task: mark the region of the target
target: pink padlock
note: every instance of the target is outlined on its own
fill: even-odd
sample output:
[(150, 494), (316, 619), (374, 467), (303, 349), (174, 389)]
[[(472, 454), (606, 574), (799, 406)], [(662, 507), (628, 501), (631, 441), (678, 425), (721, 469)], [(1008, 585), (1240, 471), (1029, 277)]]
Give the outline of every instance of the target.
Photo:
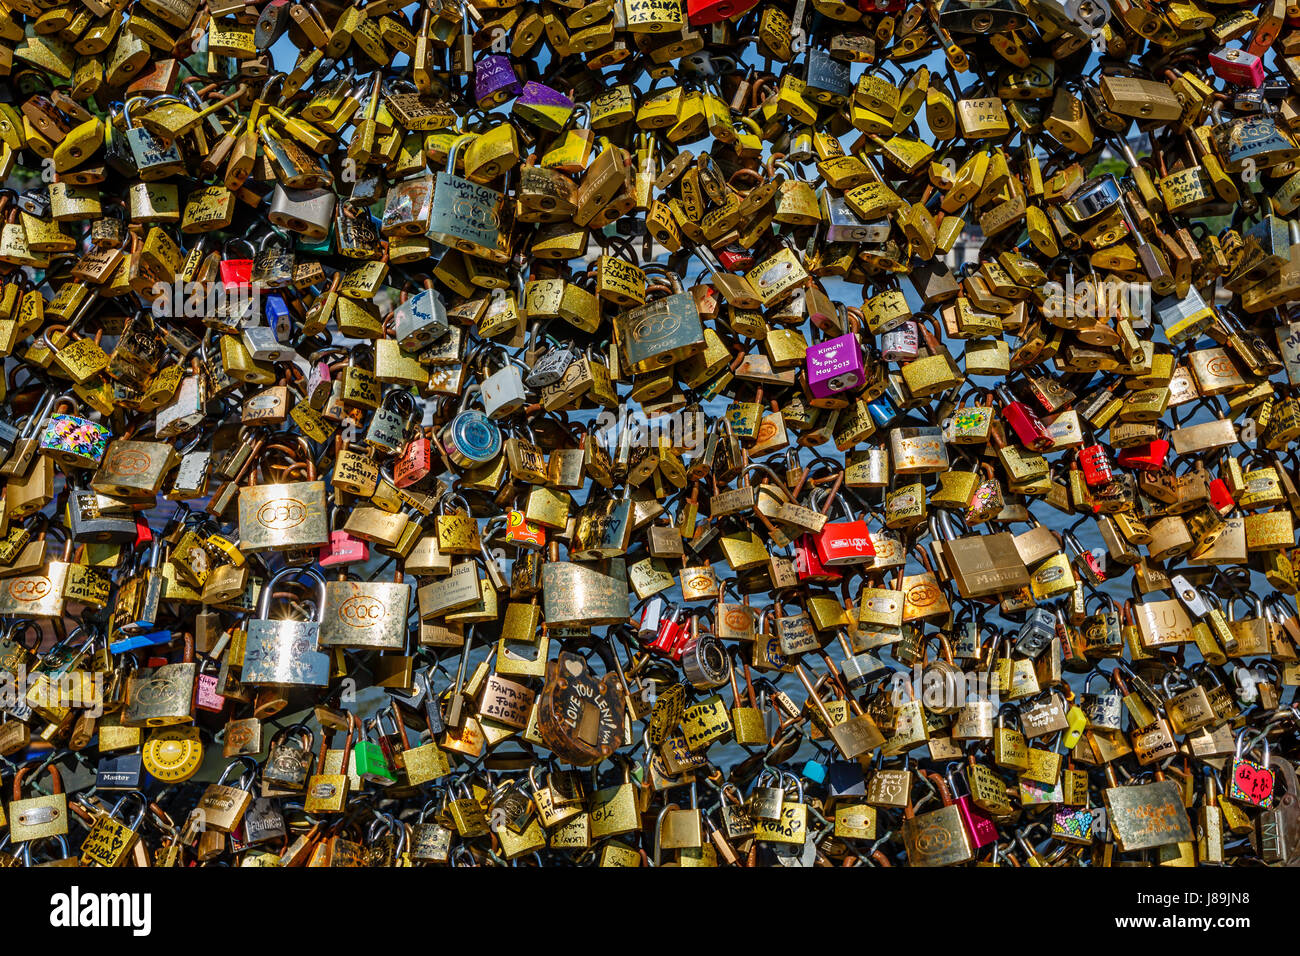
[(325, 361), (318, 361), (311, 365), (307, 377), (307, 397), (314, 407), (320, 407), (324, 405), (330, 394), (332, 385), (332, 375), (329, 363)]
[(814, 400), (832, 398), (838, 394), (858, 389), (865, 381), (862, 351), (861, 345), (856, 334), (849, 332), (826, 341), (809, 345), (806, 354), (806, 373), (809, 390)]
[(954, 775), (950, 769), (947, 775), (947, 781), (964, 827), (970, 837), (973, 849), (978, 849), (998, 841), (998, 831), (991, 815), (974, 803), (969, 794), (957, 795)]
[(1262, 85), (1264, 74), (1264, 66), (1261, 58), (1245, 50), (1223, 47), (1208, 54), (1212, 71), (1220, 78), (1236, 85), (1256, 88)]
[(319, 564), (324, 568), (362, 562), (369, 560), (369, 547), (366, 541), (359, 539), (340, 529), (331, 531), (329, 545), (319, 549)]
[(218, 683), (218, 677), (216, 673), (208, 673), (203, 670), (209, 667), (216, 668), (216, 662), (208, 659), (203, 662), (202, 668), (197, 678), (195, 696), (195, 708), (211, 712), (219, 712), (223, 710), (227, 699), (217, 691)]

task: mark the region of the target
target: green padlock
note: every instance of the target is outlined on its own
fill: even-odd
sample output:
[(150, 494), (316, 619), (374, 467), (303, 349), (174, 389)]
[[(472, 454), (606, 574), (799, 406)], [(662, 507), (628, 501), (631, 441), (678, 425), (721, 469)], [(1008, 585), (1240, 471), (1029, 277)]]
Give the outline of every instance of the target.
[(365, 722), (365, 736), (354, 743), (353, 753), (356, 772), (363, 782), (384, 787), (392, 786), (396, 781), (396, 777), (391, 768), (386, 754), (377, 739), (380, 735), (377, 718)]

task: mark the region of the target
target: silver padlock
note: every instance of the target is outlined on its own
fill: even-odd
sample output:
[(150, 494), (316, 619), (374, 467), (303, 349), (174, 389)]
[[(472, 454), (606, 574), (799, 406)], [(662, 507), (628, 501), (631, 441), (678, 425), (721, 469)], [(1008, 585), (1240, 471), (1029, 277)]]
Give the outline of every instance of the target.
[(1215, 313), (1207, 304), (1194, 285), (1189, 287), (1185, 296), (1170, 295), (1154, 302), (1155, 317), (1160, 323), (1169, 342), (1175, 345), (1194, 340), (1215, 321)]
[(1090, 33), (1100, 30), (1110, 21), (1112, 11), (1107, 0), (1066, 0), (1064, 7), (1065, 12), (1070, 20), (1086, 29)]
[(848, 688), (854, 690), (859, 690), (888, 669), (884, 662), (872, 652), (864, 651), (844, 658), (841, 665), (841, 673)]
[(439, 294), (432, 286), (432, 280), (426, 280), (426, 288), (404, 300), (393, 310), (394, 334), (402, 348), (409, 351), (415, 351), (443, 337), (449, 328), (445, 304)]
[(1053, 613), (1043, 608), (1031, 608), (1028, 613), (1025, 621), (1018, 632), (1014, 651), (1034, 660), (1045, 651), (1055, 636), (1056, 619)]
[(284, 362), (290, 360), (294, 353), (292, 348), (278, 341), (274, 330), (264, 325), (247, 326), (241, 333), (245, 347), (254, 361), (264, 363)]
[(821, 208), (822, 218), (826, 225), (825, 241), (832, 242), (871, 243), (876, 244), (883, 242), (888, 238), (891, 230), (890, 220), (885, 219), (864, 221), (854, 213), (842, 196), (832, 196), (829, 190), (823, 190), (821, 196)]
[(267, 218), (271, 224), (314, 240), (324, 239), (329, 233), (336, 201), (336, 194), (328, 188), (289, 189), (277, 183), (272, 194), (271, 210)]
[[(175, 500), (187, 500), (202, 497), (207, 493), (208, 479), (210, 473), (212, 456), (211, 451), (192, 448), (192, 450), (184, 451), (174, 474), (172, 486), (168, 493), (168, 497)], [(204, 437), (201, 431), (195, 438), (191, 447)]]
[[(530, 363), (531, 368), (524, 382), (530, 388), (542, 388), (559, 382), (570, 364), (577, 359), (579, 353), (574, 343), (571, 341), (562, 345), (557, 343)], [(533, 327), (529, 349), (530, 353), (536, 354), (540, 324)]]
[(106, 513), (101, 507), (100, 496), (87, 489), (73, 489), (68, 499), (68, 513), (70, 521), (72, 539), (78, 542), (91, 541), (123, 544), (134, 541), (137, 531), (133, 517)]
[(882, 335), (881, 342), (881, 358), (885, 361), (910, 361), (916, 358), (919, 352), (919, 337), (916, 322), (906, 321)]

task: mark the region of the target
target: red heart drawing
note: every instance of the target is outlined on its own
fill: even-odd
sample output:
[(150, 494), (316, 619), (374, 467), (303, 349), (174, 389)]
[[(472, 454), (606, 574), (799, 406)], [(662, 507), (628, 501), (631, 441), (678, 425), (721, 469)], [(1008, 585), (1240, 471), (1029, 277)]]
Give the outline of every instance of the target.
[(1234, 786), (1244, 798), (1257, 805), (1265, 806), (1271, 799), (1274, 783), (1274, 773), (1269, 769), (1251, 762), (1239, 762), (1234, 771)]

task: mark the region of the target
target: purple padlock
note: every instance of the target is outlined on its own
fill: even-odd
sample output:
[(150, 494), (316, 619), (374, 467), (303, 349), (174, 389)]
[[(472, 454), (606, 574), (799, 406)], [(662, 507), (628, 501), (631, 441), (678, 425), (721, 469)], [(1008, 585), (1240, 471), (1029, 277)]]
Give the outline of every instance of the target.
[(547, 132), (556, 133), (563, 129), (571, 118), (575, 109), (575, 104), (568, 96), (544, 84), (530, 80), (524, 84), (512, 108), (512, 112), (521, 119)]
[(850, 332), (809, 346), (806, 353), (806, 370), (808, 386), (814, 399), (823, 399), (860, 387), (865, 381), (861, 346), (855, 333)]
[(497, 54), (488, 54), (475, 62), (475, 100), (478, 108), (487, 110), (519, 94), (520, 85), (512, 64), (508, 56)]

